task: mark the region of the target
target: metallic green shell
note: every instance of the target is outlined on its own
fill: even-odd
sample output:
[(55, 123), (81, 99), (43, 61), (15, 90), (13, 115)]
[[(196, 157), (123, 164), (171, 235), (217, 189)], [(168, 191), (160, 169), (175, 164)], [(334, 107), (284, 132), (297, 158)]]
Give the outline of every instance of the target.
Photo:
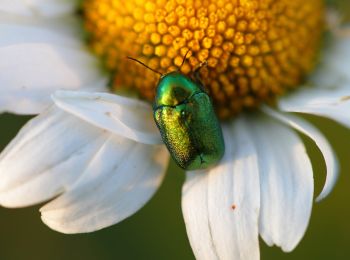
[(221, 127), (215, 113), (209, 96), (201, 89), (200, 85), (195, 83), (189, 78), (178, 72), (173, 72), (162, 77), (158, 85), (156, 98), (154, 105), (154, 119), (160, 131), (163, 140), (176, 163), (183, 169), (188, 170), (204, 169), (215, 164), (222, 158), (225, 149), (224, 144)]

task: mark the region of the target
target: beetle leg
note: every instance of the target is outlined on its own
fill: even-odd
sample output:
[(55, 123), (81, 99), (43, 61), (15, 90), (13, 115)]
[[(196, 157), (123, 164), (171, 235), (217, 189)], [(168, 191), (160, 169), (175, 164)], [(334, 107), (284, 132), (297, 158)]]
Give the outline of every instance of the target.
[(200, 71), (203, 67), (207, 67), (208, 65), (208, 63), (206, 59), (205, 61), (201, 62), (198, 66), (194, 71), (193, 74), (195, 82), (199, 84), (202, 89), (203, 90), (205, 91), (203, 82), (202, 81), (200, 75)]

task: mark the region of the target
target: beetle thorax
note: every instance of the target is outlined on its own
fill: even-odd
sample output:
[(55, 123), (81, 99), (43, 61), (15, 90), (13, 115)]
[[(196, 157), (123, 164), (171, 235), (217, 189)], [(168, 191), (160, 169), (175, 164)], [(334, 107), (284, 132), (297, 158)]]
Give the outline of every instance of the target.
[(167, 74), (161, 77), (157, 87), (157, 92), (154, 103), (154, 106), (158, 107), (159, 106), (176, 106), (185, 102), (192, 96), (196, 93), (201, 91), (198, 85), (189, 78), (183, 75), (182, 73), (176, 71)]

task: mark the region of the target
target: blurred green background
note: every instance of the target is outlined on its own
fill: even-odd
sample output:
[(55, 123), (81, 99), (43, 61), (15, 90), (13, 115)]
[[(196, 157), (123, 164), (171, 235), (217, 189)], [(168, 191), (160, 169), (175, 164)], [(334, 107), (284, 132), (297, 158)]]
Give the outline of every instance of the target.
[[(0, 208), (0, 260), (23, 259), (136, 259), (194, 259), (186, 235), (185, 227), (181, 213), (181, 187), (184, 180), (184, 173), (172, 164), (168, 170), (168, 174), (163, 185), (152, 200), (135, 215), (118, 224), (100, 231), (88, 234), (72, 235), (64, 235), (51, 230), (40, 221), (39, 206), (22, 209), (10, 209)], [(310, 117), (306, 118), (318, 126), (330, 141), (338, 155), (342, 168), (341, 174), (337, 184), (330, 196), (320, 203), (315, 204), (307, 233), (296, 250), (288, 254), (282, 253), (280, 249), (267, 247), (261, 240), (262, 259), (350, 259), (350, 210), (349, 206), (350, 194), (350, 130), (344, 128), (329, 120)], [(0, 150), (13, 137), (28, 117), (1, 115), (0, 120), (1, 133), (0, 142)], [(323, 160), (320, 153), (310, 140), (304, 138), (313, 162), (316, 187), (316, 194), (319, 194), (325, 179), (325, 169)]]
[[(164, 259), (168, 260), (189, 259), (194, 259), (187, 237), (181, 211), (181, 187), (184, 180), (184, 173), (171, 163), (166, 179), (160, 189), (149, 203), (133, 216), (116, 225), (94, 233), (75, 235), (64, 235), (51, 230), (42, 223), (40, 219), (39, 206), (22, 209), (10, 209), (0, 208), (0, 260), (25, 259), (88, 259)], [(261, 251), (262, 259), (331, 259), (336, 260), (350, 259), (350, 170), (350, 131), (332, 121), (308, 116), (307, 119), (315, 123), (330, 141), (339, 158), (341, 169), (340, 177), (336, 186), (330, 196), (323, 201), (314, 205), (309, 227), (304, 238), (296, 249), (291, 253), (286, 254), (276, 247), (269, 248), (261, 240)], [(29, 117), (5, 115), (0, 115), (0, 151), (7, 144)], [(313, 162), (316, 189), (315, 195), (319, 194), (325, 179), (325, 167), (321, 154), (311, 141), (303, 137)], [(350, 5), (348, 0), (327, 0), (342, 10), (349, 9)]]

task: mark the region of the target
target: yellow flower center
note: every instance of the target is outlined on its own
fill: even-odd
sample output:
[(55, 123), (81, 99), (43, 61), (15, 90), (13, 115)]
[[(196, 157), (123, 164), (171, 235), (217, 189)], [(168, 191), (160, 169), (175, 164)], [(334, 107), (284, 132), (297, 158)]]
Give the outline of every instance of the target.
[(270, 102), (287, 90), (298, 86), (307, 72), (312, 69), (317, 53), (323, 28), (324, 5), (322, 0), (148, 0), (130, 0), (126, 1), (112, 0), (84, 0), (83, 7), (86, 28), (90, 36), (89, 41), (93, 50), (103, 58), (108, 69), (113, 72), (113, 86), (116, 90), (122, 87), (134, 89), (145, 99), (153, 101), (159, 76), (125, 57), (130, 56), (143, 62), (150, 67), (162, 73), (173, 71), (179, 68), (187, 51), (191, 51), (181, 70), (185, 74), (190, 75), (201, 62), (206, 61), (209, 65), (201, 70), (201, 78), (213, 100), (217, 113), (222, 119), (231, 117), (244, 109), (257, 107), (261, 102)]

